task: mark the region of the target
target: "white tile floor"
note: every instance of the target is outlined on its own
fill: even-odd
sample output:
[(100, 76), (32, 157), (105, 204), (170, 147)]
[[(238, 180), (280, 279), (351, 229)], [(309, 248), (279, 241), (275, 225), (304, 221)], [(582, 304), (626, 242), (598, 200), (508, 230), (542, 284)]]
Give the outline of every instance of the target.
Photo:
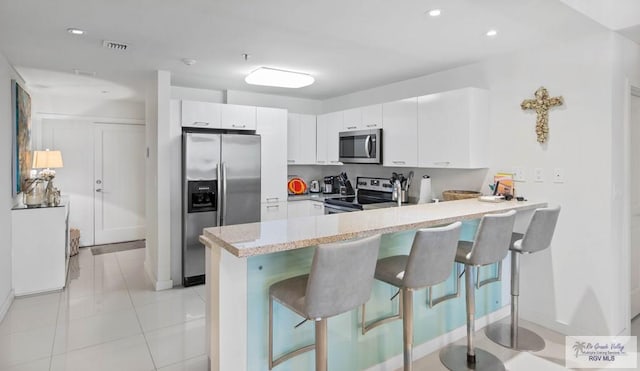
[[(156, 292), (143, 271), (144, 248), (95, 256), (87, 249), (81, 249), (80, 255), (72, 259), (68, 287), (62, 292), (15, 299), (6, 317), (0, 324), (0, 371), (127, 370), (198, 371), (207, 369), (207, 358), (205, 354), (204, 286), (176, 289)], [(524, 325), (545, 337), (547, 346), (543, 351), (535, 353), (515, 352), (501, 347), (488, 340), (481, 329), (477, 334), (477, 346), (489, 351), (503, 360), (508, 371), (529, 371), (564, 370), (564, 336), (524, 321)], [(446, 370), (440, 362), (437, 351), (413, 362), (415, 370)], [(632, 321), (632, 335), (640, 335), (640, 317)], [(457, 343), (464, 344), (464, 338)]]
[(62, 292), (15, 299), (6, 317), (0, 324), (0, 371), (116, 370), (120, 371), (171, 370), (207, 370), (207, 359), (205, 355), (204, 287), (178, 289), (156, 292), (143, 271), (144, 249), (139, 249), (94, 256), (89, 249), (81, 249), (79, 255), (71, 261), (69, 286)]

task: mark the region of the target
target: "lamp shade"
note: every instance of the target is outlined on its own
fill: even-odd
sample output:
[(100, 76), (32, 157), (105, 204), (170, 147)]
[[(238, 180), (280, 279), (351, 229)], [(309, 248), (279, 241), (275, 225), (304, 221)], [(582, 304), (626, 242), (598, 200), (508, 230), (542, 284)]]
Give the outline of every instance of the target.
[(53, 168), (63, 168), (63, 162), (61, 152), (56, 150), (52, 151), (47, 150), (45, 151), (33, 151), (33, 159), (32, 168), (36, 169)]

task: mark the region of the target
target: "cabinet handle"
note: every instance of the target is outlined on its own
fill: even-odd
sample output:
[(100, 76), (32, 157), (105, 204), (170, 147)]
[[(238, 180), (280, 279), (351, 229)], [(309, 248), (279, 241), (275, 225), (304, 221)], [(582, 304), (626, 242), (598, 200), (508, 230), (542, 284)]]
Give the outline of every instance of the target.
[(271, 198), (266, 198), (266, 201), (267, 203), (278, 202), (279, 198), (277, 197), (273, 197)]
[(392, 161), (393, 164), (399, 164), (403, 165), (407, 162), (403, 161)]
[(330, 163), (336, 164), (340, 164), (340, 161), (330, 161)]
[(441, 162), (436, 162), (433, 164), (440, 165), (448, 165), (452, 162), (448, 161), (443, 161)]
[(245, 125), (240, 125), (232, 124), (232, 127), (235, 128), (244, 128), (247, 126)]
[(279, 208), (279, 205), (267, 205), (266, 208), (269, 209), (275, 208), (275, 209)]
[(369, 124), (367, 125), (365, 126), (367, 127), (377, 127), (377, 124)]
[(193, 121), (193, 125), (196, 126), (209, 126), (210, 123), (208, 122), (195, 121), (194, 123)]
[(358, 127), (356, 126), (348, 126), (347, 129), (355, 129)]
[(314, 203), (313, 207), (314, 205), (314, 207), (320, 209), (318, 208), (323, 208), (323, 205), (316, 204)]
[(295, 163), (295, 160), (287, 160), (288, 163)]
[(320, 164), (324, 164), (326, 162), (324, 161), (315, 161)]

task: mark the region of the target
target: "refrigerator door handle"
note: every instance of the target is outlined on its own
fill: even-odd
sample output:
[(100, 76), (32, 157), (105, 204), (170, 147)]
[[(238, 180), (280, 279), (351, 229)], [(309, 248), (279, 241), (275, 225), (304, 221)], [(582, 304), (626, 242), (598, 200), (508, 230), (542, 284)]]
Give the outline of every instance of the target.
[(222, 186), (221, 169), (221, 165), (217, 164), (216, 168), (217, 180), (217, 213), (216, 212), (217, 218), (217, 222), (216, 226), (221, 226), (221, 222), (222, 202)]
[(221, 163), (222, 167), (222, 179), (223, 183), (222, 190), (222, 218), (220, 226), (221, 226), (225, 223), (226, 219), (227, 201), (227, 177), (226, 164), (223, 162)]

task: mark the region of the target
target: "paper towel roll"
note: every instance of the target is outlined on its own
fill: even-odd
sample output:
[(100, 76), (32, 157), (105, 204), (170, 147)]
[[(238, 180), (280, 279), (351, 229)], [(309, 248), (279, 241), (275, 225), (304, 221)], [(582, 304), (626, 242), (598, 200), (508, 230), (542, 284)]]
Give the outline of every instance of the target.
[(427, 203), (431, 202), (432, 198), (432, 193), (431, 180), (429, 176), (428, 175), (424, 175), (421, 180), (420, 186), (420, 190), (418, 203), (420, 204)]

